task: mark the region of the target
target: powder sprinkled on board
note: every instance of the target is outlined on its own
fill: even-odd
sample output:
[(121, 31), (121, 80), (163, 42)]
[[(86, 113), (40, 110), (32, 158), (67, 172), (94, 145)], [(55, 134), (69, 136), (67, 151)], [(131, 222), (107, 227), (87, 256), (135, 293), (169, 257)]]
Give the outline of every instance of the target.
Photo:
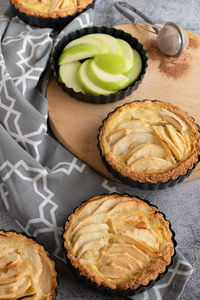
[(178, 79), (184, 75), (189, 71), (190, 67), (189, 61), (188, 59), (188, 55), (184, 52), (178, 57), (171, 57), (166, 55), (162, 53), (158, 47), (155, 39), (152, 39), (145, 43), (145, 48), (147, 52), (148, 57), (153, 60), (157, 60), (160, 62), (158, 67), (160, 72), (168, 77), (170, 77), (174, 79)]
[(199, 47), (199, 43), (198, 40), (192, 37), (190, 37), (189, 40), (188, 48), (193, 48), (194, 49)]

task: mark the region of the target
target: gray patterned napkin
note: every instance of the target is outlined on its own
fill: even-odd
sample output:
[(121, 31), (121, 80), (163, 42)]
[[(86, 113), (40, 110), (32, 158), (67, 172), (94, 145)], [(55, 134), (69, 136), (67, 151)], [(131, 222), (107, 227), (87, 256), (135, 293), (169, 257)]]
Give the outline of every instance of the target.
[[(78, 205), (84, 200), (98, 194), (114, 192), (124, 192), (133, 193), (132, 189), (109, 181), (94, 172), (65, 149), (53, 138), (49, 135), (47, 125), (48, 107), (44, 92), (48, 81), (49, 59), (53, 45), (52, 30), (47, 28), (43, 29), (33, 28), (23, 22), (16, 17), (10, 19), (5, 16), (0, 16), (0, 36), (1, 40), (0, 57), (0, 195), (7, 209), (16, 222), (26, 234), (33, 236), (47, 248), (56, 259), (60, 274), (61, 288), (57, 299), (105, 299), (102, 294), (94, 291), (74, 277), (70, 270), (65, 264), (64, 252), (62, 246), (62, 238), (63, 226), (67, 216)], [(174, 261), (166, 276), (152, 288), (144, 293), (134, 297), (134, 299), (168, 299), (172, 300), (178, 299), (186, 282), (193, 270), (191, 266), (178, 252)], [(88, 10), (69, 24), (57, 38), (73, 30), (93, 25), (93, 10)], [(107, 299), (120, 299), (116, 297), (106, 296)]]

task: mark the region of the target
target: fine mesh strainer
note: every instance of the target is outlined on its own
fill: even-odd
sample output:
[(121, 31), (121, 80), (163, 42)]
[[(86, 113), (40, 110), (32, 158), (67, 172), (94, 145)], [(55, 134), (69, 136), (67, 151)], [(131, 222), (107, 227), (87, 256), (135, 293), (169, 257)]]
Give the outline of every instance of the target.
[(145, 20), (146, 23), (152, 27), (154, 31), (149, 30), (141, 26), (143, 29), (151, 32), (157, 35), (157, 38), (156, 38), (158, 46), (163, 53), (169, 56), (177, 57), (178, 56), (183, 52), (183, 50), (187, 48), (188, 44), (188, 36), (184, 30), (179, 26), (175, 23), (171, 22), (167, 22), (166, 24), (161, 27), (154, 24), (149, 18), (132, 6), (125, 2), (121, 2), (119, 1), (114, 4), (118, 11), (134, 23), (135, 23), (135, 18), (126, 10), (131, 10)]

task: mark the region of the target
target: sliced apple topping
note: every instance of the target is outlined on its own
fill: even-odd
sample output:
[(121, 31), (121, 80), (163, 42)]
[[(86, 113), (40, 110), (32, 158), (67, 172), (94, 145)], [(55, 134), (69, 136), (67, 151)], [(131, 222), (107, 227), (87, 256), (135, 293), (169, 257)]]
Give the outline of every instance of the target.
[[(66, 230), (63, 236), (65, 243), (64, 244), (72, 264), (79, 268), (82, 274), (92, 274), (93, 278), (98, 279), (98, 284), (102, 283), (116, 288), (124, 282), (130, 280), (137, 281), (141, 274), (151, 269), (151, 265), (158, 260), (165, 265), (165, 251), (170, 252), (169, 248), (172, 243), (168, 223), (161, 214), (157, 218), (157, 209), (136, 198), (125, 195), (110, 194), (95, 198), (95, 197), (82, 206), (81, 210), (77, 210), (65, 225)], [(89, 218), (82, 218), (81, 213), (82, 208)], [(101, 215), (102, 221), (97, 223), (97, 215)], [(77, 232), (77, 224), (81, 225)], [(89, 223), (85, 224), (86, 219)], [(70, 239), (73, 235), (74, 239)], [(93, 209), (94, 206), (98, 209)]]
[(137, 260), (139, 265), (142, 266), (147, 263), (151, 261), (150, 260), (149, 256), (139, 249), (134, 245), (127, 244), (125, 243), (123, 244), (113, 243), (109, 249), (107, 250), (107, 254), (113, 255), (126, 253), (128, 254)]
[(131, 153), (131, 155), (127, 161), (127, 165), (131, 166), (133, 162), (140, 158), (149, 156), (151, 157), (166, 158), (167, 153), (166, 152), (164, 148), (161, 145), (157, 144), (145, 144), (135, 147)]
[[(75, 0), (54, 0), (50, 1), (50, 11), (62, 10), (67, 9), (67, 10), (74, 9), (77, 7), (77, 1)], [(46, 4), (47, 4), (47, 0), (43, 0), (41, 1), (45, 3)]]
[(156, 137), (153, 135), (149, 133), (142, 133), (144, 134), (139, 133), (136, 131), (137, 132), (128, 135), (120, 139), (114, 145), (112, 149), (113, 153), (113, 154), (117, 156), (122, 154), (122, 153), (130, 151), (133, 148), (140, 145), (148, 143), (152, 143), (156, 142)]
[(150, 247), (146, 244), (129, 236), (124, 233), (120, 233), (116, 235), (113, 241), (113, 242), (120, 243), (125, 243), (130, 245), (134, 245), (137, 249), (141, 251), (145, 254), (151, 259), (152, 258), (154, 258), (158, 256), (158, 252), (157, 249), (152, 249), (154, 248)]
[(175, 146), (178, 148), (181, 153), (184, 153), (186, 149), (186, 148), (185, 142), (182, 136), (181, 134), (180, 136), (180, 132), (179, 134), (176, 129), (171, 125), (166, 124), (166, 127), (170, 137)]
[(124, 128), (137, 127), (145, 129), (143, 128), (146, 127), (145, 122), (143, 120), (139, 119), (133, 119), (128, 121), (127, 121), (120, 124), (117, 128), (117, 129)]
[(121, 138), (125, 135), (126, 131), (125, 129), (120, 129), (118, 130), (117, 130), (112, 133), (111, 134), (108, 138), (108, 142), (109, 142), (111, 146), (115, 143)]
[(109, 263), (111, 264), (103, 265), (99, 268), (99, 272), (104, 276), (108, 278), (115, 279), (123, 278), (127, 276), (129, 274), (129, 270), (128, 270), (122, 266), (115, 265), (114, 263)]
[[(164, 108), (158, 103), (147, 100), (130, 104), (127, 104), (121, 107), (114, 112), (111, 119), (112, 124), (106, 135), (106, 141), (109, 145), (109, 148), (113, 155), (111, 158), (117, 161), (120, 165), (129, 167), (132, 170), (146, 172), (163, 172), (175, 166), (188, 157), (194, 147), (194, 139), (190, 129), (185, 120), (173, 112)], [(116, 125), (113, 120), (116, 113)], [(132, 109), (128, 109), (128, 105), (132, 106)], [(129, 176), (127, 168), (125, 172)], [(109, 127), (109, 117), (107, 123)]]
[(8, 266), (15, 265), (19, 260), (20, 256), (17, 252), (13, 251), (11, 252), (6, 255), (0, 257), (0, 269), (3, 269), (7, 267)]
[[(52, 299), (55, 295), (55, 289), (57, 285), (55, 266), (54, 262), (50, 259), (48, 254), (43, 247), (38, 244), (34, 241), (22, 235), (11, 232), (3, 233), (1, 230), (0, 241), (4, 246), (4, 248), (0, 255), (0, 299), (22, 299), (26, 298), (28, 299), (33, 297), (37, 300), (41, 299)], [(40, 287), (44, 284), (44, 288)]]
[(27, 295), (27, 291), (31, 285), (32, 284), (31, 281), (30, 277), (26, 276), (27, 277), (20, 278), (20, 279), (8, 284), (0, 285), (0, 299), (16, 299), (17, 296), (17, 300), (18, 299), (22, 297), (26, 297)]
[(138, 171), (146, 172), (157, 171), (161, 170), (164, 171), (174, 166), (173, 165), (171, 162), (170, 162), (166, 160), (155, 157), (142, 157), (130, 165), (131, 169)]
[[(125, 269), (130, 272), (134, 272), (133, 273), (140, 271), (141, 267), (141, 265), (134, 257), (130, 255), (126, 252), (124, 252), (122, 256), (119, 252), (119, 254), (116, 253), (116, 254), (105, 255), (102, 259), (102, 266), (107, 265), (113, 265), (124, 268)], [(101, 268), (102, 270), (102, 267)]]
[(74, 231), (72, 236), (71, 239), (72, 242), (75, 242), (78, 238), (80, 236), (84, 233), (90, 235), (92, 235), (94, 231), (95, 232), (106, 232), (108, 229), (108, 225), (101, 223), (96, 223), (98, 224), (91, 223), (93, 224), (90, 224), (83, 226), (78, 230)]
[(168, 136), (166, 133), (165, 129), (161, 126), (153, 126), (154, 131), (157, 136), (161, 141), (165, 141), (165, 143), (167, 143), (169, 147), (176, 159), (176, 160), (181, 161), (181, 160), (183, 156), (183, 155), (180, 150), (176, 147), (172, 141)]
[(188, 128), (186, 124), (180, 117), (173, 113), (168, 110), (164, 109), (161, 109), (160, 114), (162, 118), (172, 125), (181, 132), (187, 130), (187, 128)]
[(152, 232), (152, 230), (144, 228), (145, 229), (140, 229), (134, 228), (136, 229), (129, 230), (124, 233), (126, 235), (131, 237), (137, 241), (143, 242), (144, 243), (150, 247), (154, 249), (159, 249), (159, 240), (157, 236)]
[(84, 252), (85, 254), (85, 251), (89, 250), (89, 249), (93, 251), (97, 251), (99, 250), (103, 247), (108, 244), (108, 238), (103, 238), (105, 239), (101, 239), (88, 242), (84, 244), (80, 248), (76, 254), (75, 252), (75, 257), (80, 258), (83, 254)]
[(79, 260), (81, 264), (85, 264), (93, 261), (98, 259), (99, 257), (99, 252), (92, 249), (89, 249), (85, 251), (81, 256)]
[(183, 137), (186, 145), (187, 153), (190, 153), (192, 150), (192, 142), (188, 132), (187, 131), (183, 133)]

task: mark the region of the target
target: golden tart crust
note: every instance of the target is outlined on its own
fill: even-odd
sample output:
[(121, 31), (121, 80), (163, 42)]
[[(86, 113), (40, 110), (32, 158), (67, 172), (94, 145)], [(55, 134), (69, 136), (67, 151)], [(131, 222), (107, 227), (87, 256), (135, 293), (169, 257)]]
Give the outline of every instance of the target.
[(51, 18), (66, 17), (74, 14), (80, 12), (93, 2), (93, 0), (11, 0), (12, 3), (15, 7), (17, 9), (22, 13), (33, 16), (38, 17), (47, 18)]
[(14, 232), (8, 232), (0, 231), (0, 268), (1, 272), (0, 281), (0, 299), (4, 300), (7, 299), (12, 299), (12, 300), (24, 298), (38, 300), (51, 300), (56, 296), (57, 278), (57, 273), (55, 270), (55, 265), (54, 261), (50, 259), (49, 254), (43, 247), (31, 239), (21, 234), (18, 234)]
[(105, 119), (100, 129), (99, 138), (99, 145), (103, 156), (108, 164), (123, 177), (127, 177), (132, 180), (144, 183), (148, 182), (152, 183), (165, 182), (176, 179), (181, 175), (185, 175), (189, 169), (192, 169), (200, 154), (200, 135), (198, 127), (194, 120), (184, 111), (178, 107), (167, 102), (159, 101), (144, 100), (142, 101), (136, 101), (124, 105), (118, 108)]
[(107, 287), (114, 290), (117, 289), (124, 290), (131, 289), (135, 290), (143, 285), (148, 285), (151, 281), (155, 281), (159, 275), (165, 272), (166, 268), (171, 262), (174, 251), (173, 235), (169, 227), (169, 222), (165, 220), (163, 214), (159, 212), (157, 208), (149, 205), (145, 202), (135, 197), (131, 197), (127, 195), (112, 194), (94, 197), (77, 208), (73, 214), (69, 216), (65, 226), (65, 231), (63, 235), (64, 241), (64, 246), (67, 251), (67, 256), (74, 267), (78, 270), (80, 274), (99, 286)]

